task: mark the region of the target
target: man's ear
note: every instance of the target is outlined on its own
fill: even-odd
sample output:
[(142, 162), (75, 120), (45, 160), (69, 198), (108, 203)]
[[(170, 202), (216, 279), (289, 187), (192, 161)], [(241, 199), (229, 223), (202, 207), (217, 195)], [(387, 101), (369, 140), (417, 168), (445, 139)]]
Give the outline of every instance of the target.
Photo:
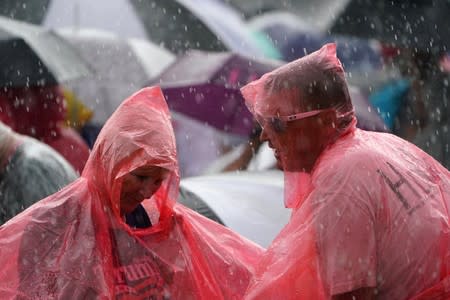
[(331, 127), (336, 127), (336, 113), (332, 110), (328, 110), (330, 111), (324, 111), (321, 116), (321, 119), (324, 126)]

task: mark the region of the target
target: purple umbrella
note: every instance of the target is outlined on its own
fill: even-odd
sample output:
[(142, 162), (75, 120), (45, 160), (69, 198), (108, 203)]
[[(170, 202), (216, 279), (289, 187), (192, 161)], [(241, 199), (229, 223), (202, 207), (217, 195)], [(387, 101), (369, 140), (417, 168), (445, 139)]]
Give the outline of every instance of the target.
[(249, 136), (253, 127), (253, 119), (245, 104), (239, 89), (244, 85), (281, 65), (280, 61), (255, 59), (228, 52), (214, 53), (192, 50), (181, 56), (163, 72), (160, 78), (160, 83), (168, 103), (170, 109), (204, 122), (209, 125), (226, 132), (243, 136)]
[[(171, 110), (178, 112), (228, 133), (244, 136), (248, 136), (253, 128), (253, 117), (245, 106), (244, 101), (238, 89), (249, 82), (258, 78), (282, 64), (282, 62), (270, 60), (257, 60), (248, 58), (232, 53), (212, 53), (193, 50), (181, 56), (160, 75), (160, 83)], [(374, 107), (372, 107), (367, 98), (358, 88), (350, 85), (350, 92), (358, 120), (358, 128), (374, 131), (389, 131)]]

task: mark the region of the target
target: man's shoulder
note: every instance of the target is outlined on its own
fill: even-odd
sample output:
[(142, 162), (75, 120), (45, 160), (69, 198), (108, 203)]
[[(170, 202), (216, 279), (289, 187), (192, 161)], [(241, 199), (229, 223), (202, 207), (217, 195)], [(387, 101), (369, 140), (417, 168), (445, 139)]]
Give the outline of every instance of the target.
[(370, 140), (371, 132), (365, 132), (364, 136), (356, 137), (350, 137), (351, 140), (345, 141), (348, 143), (342, 143), (331, 149), (321, 158), (313, 176), (313, 180), (327, 181), (331, 180), (335, 181), (339, 181), (344, 184), (350, 180), (352, 182), (361, 180), (361, 178), (367, 178), (374, 175), (384, 161), (388, 161), (390, 159), (388, 154), (379, 147), (374, 147), (366, 138)]
[(342, 145), (341, 147), (337, 147), (326, 153), (321, 161), (323, 163), (333, 167), (333, 169), (338, 168), (342, 170), (352, 169), (357, 166), (363, 166), (380, 158), (380, 156), (383, 156), (383, 152), (378, 149), (371, 147), (365, 143), (355, 143), (350, 145)]

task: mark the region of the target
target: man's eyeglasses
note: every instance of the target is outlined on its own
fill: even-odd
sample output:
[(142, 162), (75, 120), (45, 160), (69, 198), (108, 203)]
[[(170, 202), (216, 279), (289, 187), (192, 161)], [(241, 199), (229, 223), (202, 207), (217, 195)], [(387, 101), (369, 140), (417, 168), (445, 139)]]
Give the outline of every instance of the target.
[(286, 126), (286, 123), (289, 122), (299, 120), (318, 115), (319, 114), (324, 111), (335, 110), (333, 109), (321, 109), (319, 110), (314, 110), (295, 114), (286, 116), (273, 116), (267, 117), (257, 116), (257, 120), (263, 129), (265, 125), (266, 124), (270, 124), (275, 131), (279, 132), (284, 130)]

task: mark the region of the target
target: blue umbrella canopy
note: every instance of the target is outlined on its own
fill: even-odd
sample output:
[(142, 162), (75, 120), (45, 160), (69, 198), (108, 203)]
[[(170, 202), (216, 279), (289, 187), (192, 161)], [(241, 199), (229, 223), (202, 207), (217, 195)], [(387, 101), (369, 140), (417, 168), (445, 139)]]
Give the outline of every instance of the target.
[(276, 11), (252, 18), (249, 22), (251, 27), (264, 33), (272, 40), (274, 45), (280, 50), (283, 59), (287, 61), (291, 61), (303, 56), (316, 50), (326, 43), (333, 42), (337, 43), (337, 54), (347, 71), (358, 69), (364, 70), (378, 68), (381, 66), (382, 61), (380, 44), (376, 40), (360, 38), (342, 35), (330, 35), (315, 28), (308, 22), (290, 12)]

